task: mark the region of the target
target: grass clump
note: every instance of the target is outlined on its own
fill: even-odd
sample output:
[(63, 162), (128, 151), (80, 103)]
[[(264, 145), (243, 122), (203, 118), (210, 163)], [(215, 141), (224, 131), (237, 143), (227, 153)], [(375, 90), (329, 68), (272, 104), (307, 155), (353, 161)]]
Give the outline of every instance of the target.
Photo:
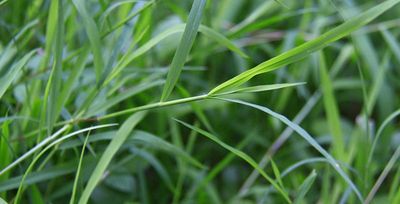
[(400, 203), (399, 128), (400, 59), (398, 0), (372, 1), (266, 1), (222, 0), (218, 1), (136, 0), (117, 1), (51, 0), (29, 1), (0, 1), (0, 203), (311, 203)]

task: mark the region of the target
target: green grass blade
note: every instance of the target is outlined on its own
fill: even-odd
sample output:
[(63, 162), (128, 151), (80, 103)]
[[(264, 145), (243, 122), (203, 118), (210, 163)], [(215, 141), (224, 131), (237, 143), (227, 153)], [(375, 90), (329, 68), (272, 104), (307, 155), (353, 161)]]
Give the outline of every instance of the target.
[(101, 38), (100, 33), (95, 22), (88, 12), (86, 8), (85, 3), (87, 1), (79, 0), (72, 0), (73, 3), (78, 12), (82, 18), (82, 22), (85, 28), (87, 35), (88, 38), (90, 42), (91, 48), (93, 54), (96, 77), (97, 82), (100, 80), (102, 73), (104, 69), (104, 65), (101, 42)]
[(367, 204), (371, 203), (372, 200), (379, 189), (388, 175), (395, 164), (399, 159), (400, 157), (400, 146), (398, 147), (397, 147), (394, 153), (388, 162), (378, 178), (376, 182), (368, 194), (368, 195), (365, 200), (364, 203)]
[(56, 10), (52, 12), (57, 13), (56, 20), (56, 29), (53, 47), (54, 51), (54, 60), (52, 69), (51, 74), (48, 81), (46, 89), (50, 90), (48, 96), (45, 95), (45, 97), (48, 101), (47, 114), (48, 129), (50, 133), (53, 129), (53, 125), (56, 121), (61, 111), (62, 105), (62, 101), (58, 100), (61, 86), (62, 82), (62, 59), (63, 51), (64, 29), (63, 10), (64, 10), (62, 1), (58, 0), (52, 1), (51, 9)]
[(332, 135), (332, 142), (333, 140), (332, 147), (334, 156), (339, 160), (343, 160), (345, 153), (345, 145), (340, 122), (340, 118), (336, 100), (333, 88), (331, 79), (329, 76), (325, 59), (323, 52), (322, 51), (319, 53), (320, 71), (320, 77), (322, 89), (324, 106), (331, 135)]
[(284, 187), (283, 182), (281, 178), (281, 174), (279, 169), (275, 162), (271, 159), (270, 158), (272, 168), (276, 179), (279, 185), (284, 189)]
[(376, 147), (378, 144), (379, 139), (380, 139), (384, 129), (397, 117), (400, 116), (400, 109), (398, 109), (388, 116), (382, 123), (378, 129), (373, 142), (372, 145), (370, 152), (368, 156), (367, 168), (370, 164), (372, 160)]
[(219, 96), (232, 94), (241, 93), (248, 93), (261, 92), (279, 89), (291, 87), (306, 84), (303, 82), (299, 82), (301, 83), (287, 83), (279, 84), (263, 85), (247, 87), (243, 88), (239, 88), (234, 90), (216, 94), (214, 95), (209, 95), (212, 96)]
[(93, 107), (89, 108), (88, 112), (86, 113), (86, 117), (90, 117), (102, 112), (119, 103), (124, 100), (137, 94), (157, 86), (161, 85), (165, 82), (162, 80), (151, 81), (145, 80), (144, 82), (133, 87), (128, 89), (120, 94), (108, 99), (102, 103), (94, 105)]
[(88, 141), (90, 132), (88, 132), (88, 134), (85, 139), (84, 143), (82, 147), (81, 154), (79, 160), (77, 169), (76, 173), (72, 190), (72, 194), (70, 200), (70, 204), (74, 204), (75, 202), (75, 198), (77, 190), (77, 187), (79, 180), (81, 169), (84, 153), (87, 146), (86, 146)]
[(161, 98), (161, 102), (166, 101), (171, 93), (173, 89), (179, 78), (180, 74), (191, 48), (192, 47), (196, 37), (202, 16), (204, 7), (205, 7), (206, 0), (194, 0), (184, 32), (180, 42), (174, 56), (167, 76), (166, 83), (163, 90)]
[(143, 119), (147, 112), (138, 112), (129, 117), (122, 125), (118, 131), (115, 136), (107, 147), (96, 166), (79, 200), (79, 204), (86, 204), (89, 200), (90, 196), (97, 185), (100, 182), (104, 172), (114, 156), (129, 135), (133, 128)]
[(387, 0), (350, 19), (342, 24), (336, 27), (316, 38), (299, 46), (281, 54), (271, 59), (260, 64), (255, 67), (244, 72), (221, 84), (210, 91), (209, 95), (222, 92), (224, 90), (233, 88), (241, 85), (257, 75), (274, 70), (302, 59), (314, 52), (327, 46), (331, 43), (344, 37), (373, 20), (400, 2), (400, 0)]
[(68, 139), (79, 134), (93, 130), (109, 127), (117, 125), (115, 124), (107, 124), (105, 125), (100, 125), (82, 129), (68, 134), (54, 141), (48, 145), (34, 157), (30, 164), (26, 170), (19, 185), (19, 186), (16, 197), (15, 198), (15, 203), (18, 204), (21, 196), (24, 189), (24, 182), (27, 177), (32, 170), (36, 163), (40, 158), (45, 153), (50, 149), (55, 146)]
[(7, 171), (11, 169), (33, 154), (38, 151), (43, 147), (60, 135), (70, 127), (69, 125), (66, 125), (53, 134), (42, 141), (32, 148), (27, 152), (21, 156), (19, 157), (6, 167), (0, 171), (0, 175), (4, 174)]
[(390, 48), (396, 59), (399, 64), (400, 64), (400, 45), (398, 41), (394, 35), (382, 26), (380, 29), (381, 32), (386, 42)]
[(313, 170), (308, 177), (304, 180), (299, 189), (295, 201), (294, 199), (294, 204), (298, 204), (302, 202), (305, 196), (310, 189), (315, 180), (315, 179), (317, 175), (315, 170)]
[(328, 160), (330, 164), (342, 177), (355, 193), (360, 201), (364, 200), (359, 190), (358, 189), (348, 176), (342, 169), (337, 161), (308, 133), (302, 128), (298, 125), (292, 122), (284, 116), (269, 109), (265, 107), (258, 105), (234, 99), (216, 98), (217, 99), (234, 103), (240, 104), (254, 108), (266, 113), (270, 115), (284, 123), (288, 126), (289, 126), (296, 132), (301, 136), (312, 146), (319, 152)]
[(237, 156), (244, 160), (260, 173), (267, 181), (271, 183), (284, 199), (289, 203), (291, 203), (291, 201), (289, 197), (288, 196), (287, 192), (284, 191), (274, 180), (266, 174), (264, 170), (259, 167), (258, 165), (252, 158), (242, 151), (231, 146), (225, 143), (210, 133), (191, 125), (186, 123), (182, 121), (176, 120), (176, 121), (190, 129), (191, 129), (197, 132), (206, 137)]
[(229, 49), (230, 50), (238, 54), (242, 57), (245, 58), (249, 58), (249, 56), (245, 53), (232, 42), (227, 38), (223, 35), (208, 27), (203, 25), (200, 25), (199, 30), (201, 33), (205, 35), (223, 45)]
[[(168, 29), (162, 32), (156, 36), (151, 39), (140, 47), (133, 51), (134, 52), (129, 52), (124, 55), (118, 63), (113, 70), (111, 74), (107, 79), (105, 83), (109, 83), (110, 80), (114, 78), (130, 63), (148, 51), (155, 46), (160, 42), (170, 36), (180, 33), (184, 32), (185, 24), (179, 24)], [(234, 52), (245, 58), (248, 57), (244, 52), (231, 41), (227, 38), (221, 34), (214, 30), (204, 25), (200, 25), (198, 31), (211, 39), (224, 46), (233, 52)]]
[(31, 52), (27, 54), (10, 68), (10, 69), (4, 76), (0, 78), (0, 100), (4, 94), (9, 87), (20, 71), (26, 64), (36, 52), (37, 51), (31, 51)]

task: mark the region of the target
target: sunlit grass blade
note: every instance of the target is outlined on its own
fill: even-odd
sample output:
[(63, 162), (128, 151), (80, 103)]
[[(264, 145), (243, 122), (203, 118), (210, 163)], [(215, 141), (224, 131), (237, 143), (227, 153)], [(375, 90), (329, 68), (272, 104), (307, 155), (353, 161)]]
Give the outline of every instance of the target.
[(161, 97), (161, 101), (166, 101), (171, 93), (176, 84), (178, 80), (183, 66), (186, 61), (186, 59), (195, 40), (198, 30), (202, 17), (204, 8), (207, 0), (194, 0), (191, 11), (190, 11), (187, 23), (180, 42), (171, 63), (164, 88)]
[(0, 100), (2, 97), (13, 81), (17, 76), (20, 71), (26, 64), (36, 52), (37, 51), (31, 51), (22, 58), (12, 66), (8, 72), (3, 76), (0, 79)]
[(242, 93), (248, 93), (261, 92), (279, 89), (291, 87), (296, 86), (303, 85), (306, 83), (301, 82), (299, 83), (289, 83), (279, 84), (263, 85), (246, 87), (242, 88), (238, 88), (234, 90), (220, 93), (213, 95), (209, 95), (212, 96), (219, 96), (231, 94)]
[(27, 177), (34, 167), (36, 163), (40, 158), (45, 153), (50, 149), (55, 146), (68, 139), (72, 137), (80, 134), (84, 132), (88, 132), (88, 131), (109, 127), (117, 125), (115, 124), (108, 124), (106, 125), (100, 125), (87, 128), (76, 131), (68, 134), (54, 141), (48, 145), (35, 156), (26, 170), (19, 185), (19, 186), (16, 197), (14, 203), (18, 204), (21, 196), (24, 189), (24, 182)]
[(197, 132), (211, 140), (219, 145), (242, 159), (252, 166), (255, 169), (270, 183), (271, 183), (284, 199), (289, 203), (291, 203), (291, 201), (284, 189), (281, 188), (271, 177), (266, 174), (264, 170), (260, 168), (257, 164), (252, 158), (242, 151), (231, 146), (225, 143), (212, 134), (205, 131), (182, 121), (176, 120), (176, 121), (185, 126)]
[(4, 174), (7, 171), (11, 169), (24, 160), (38, 151), (43, 147), (56, 138), (60, 135), (70, 127), (70, 125), (65, 125), (65, 126), (61, 128), (56, 132), (39, 143), (35, 146), (33, 147), (27, 152), (21, 156), (19, 157), (6, 167), (0, 171), (0, 175)]
[(80, 0), (72, 0), (73, 3), (78, 12), (82, 18), (82, 22), (86, 31), (88, 39), (89, 39), (94, 59), (94, 63), (96, 76), (97, 81), (99, 81), (102, 73), (104, 69), (104, 64), (102, 50), (101, 38), (100, 33), (95, 22), (88, 12), (86, 7), (85, 5), (86, 1)]
[(90, 196), (95, 188), (101, 180), (103, 174), (110, 163), (112, 159), (126, 139), (129, 135), (132, 130), (145, 116), (147, 112), (140, 112), (134, 114), (127, 119), (122, 125), (118, 131), (115, 136), (107, 147), (97, 164), (96, 167), (92, 173), (88, 182), (80, 198), (78, 203), (82, 204), (86, 204), (89, 200)]
[(299, 46), (281, 54), (254, 67), (244, 72), (221, 84), (210, 91), (209, 94), (219, 93), (225, 90), (234, 88), (241, 85), (257, 75), (274, 70), (302, 59), (310, 55), (310, 54), (327, 46), (331, 43), (344, 37), (373, 20), (400, 2), (400, 0), (387, 0), (360, 14), (352, 18), (340, 25), (332, 29), (318, 37)]
[(217, 99), (229, 102), (240, 104), (254, 108), (266, 113), (279, 120), (289, 126), (296, 132), (301, 136), (312, 146), (319, 152), (328, 160), (330, 164), (338, 173), (352, 189), (355, 193), (360, 201), (363, 201), (363, 198), (359, 190), (348, 176), (342, 169), (337, 161), (319, 144), (318, 143), (313, 137), (302, 128), (298, 125), (292, 122), (284, 116), (269, 109), (265, 107), (258, 105), (238, 100), (233, 99), (219, 98), (215, 98)]

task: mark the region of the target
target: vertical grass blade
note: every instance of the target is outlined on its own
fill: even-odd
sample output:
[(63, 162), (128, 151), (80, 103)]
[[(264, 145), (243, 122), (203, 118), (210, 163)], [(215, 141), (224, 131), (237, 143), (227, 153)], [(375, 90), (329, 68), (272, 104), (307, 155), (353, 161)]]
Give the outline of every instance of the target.
[(81, 154), (79, 160), (79, 161), (73, 186), (72, 190), (72, 194), (70, 200), (70, 204), (74, 204), (75, 202), (75, 198), (77, 191), (77, 186), (79, 181), (79, 177), (80, 177), (82, 163), (85, 150), (89, 138), (90, 132), (88, 132), (88, 134), (85, 139), (84, 143), (82, 147)]
[(330, 132), (332, 135), (332, 147), (334, 155), (337, 159), (342, 160), (344, 159), (345, 152), (345, 148), (343, 136), (341, 128), (340, 119), (339, 113), (332, 85), (332, 82), (329, 76), (325, 59), (324, 55), (321, 50), (319, 54), (320, 70), (320, 77), (323, 95), (323, 100), (326, 114), (329, 126)]
[(171, 64), (170, 69), (167, 76), (166, 83), (163, 90), (161, 98), (161, 102), (166, 101), (171, 93), (173, 89), (179, 78), (180, 74), (185, 62), (188, 55), (196, 37), (202, 16), (204, 7), (205, 7), (206, 0), (194, 0), (184, 32), (181, 40), (176, 51)]
[(91, 48), (93, 53), (96, 78), (96, 79), (98, 83), (100, 79), (104, 68), (104, 64), (101, 45), (101, 38), (100, 33), (97, 26), (95, 22), (88, 12), (85, 5), (85, 1), (83, 0), (72, 0), (73, 3), (75, 7), (80, 15), (88, 37), (90, 42)]
[(115, 136), (107, 147), (97, 164), (89, 179), (89, 180), (79, 200), (78, 204), (84, 204), (88, 203), (90, 196), (97, 185), (101, 181), (103, 174), (110, 163), (112, 159), (119, 149), (131, 132), (136, 125), (143, 119), (147, 112), (143, 111), (134, 114), (127, 119), (123, 124), (118, 131)]
[(53, 50), (54, 48), (54, 60), (50, 78), (49, 78), (46, 89), (50, 91), (48, 97), (44, 96), (48, 100), (47, 119), (49, 133), (53, 130), (53, 125), (57, 119), (62, 107), (62, 102), (59, 98), (60, 89), (62, 82), (62, 61), (63, 49), (64, 27), (63, 12), (64, 10), (62, 1), (58, 0), (52, 1), (51, 9), (55, 9), (57, 14), (56, 19), (56, 28), (54, 45)]

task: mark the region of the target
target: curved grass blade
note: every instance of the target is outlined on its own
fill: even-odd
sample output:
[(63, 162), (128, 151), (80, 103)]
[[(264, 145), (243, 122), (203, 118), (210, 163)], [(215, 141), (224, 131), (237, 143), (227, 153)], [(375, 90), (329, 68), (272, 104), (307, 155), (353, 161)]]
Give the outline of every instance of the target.
[(6, 167), (0, 171), (0, 175), (4, 174), (7, 171), (11, 169), (24, 160), (39, 150), (53, 140), (60, 135), (70, 127), (70, 125), (66, 125), (60, 129), (56, 132), (42, 141), (34, 147), (14, 161)]
[(288, 203), (292, 203), (286, 192), (280, 186), (280, 185), (275, 182), (272, 178), (267, 175), (263, 169), (258, 166), (258, 165), (252, 158), (242, 151), (231, 146), (225, 143), (210, 133), (191, 125), (179, 120), (175, 119), (176, 121), (190, 129), (191, 129), (197, 132), (211, 140), (219, 145), (242, 159), (252, 166), (255, 169), (269, 182), (274, 186), (276, 190), (280, 193)]
[(400, 109), (398, 109), (387, 117), (382, 123), (377, 131), (373, 142), (372, 145), (370, 152), (368, 156), (367, 168), (368, 168), (372, 160), (372, 158), (379, 140), (381, 136), (383, 131), (390, 122), (394, 119), (400, 115)]
[(32, 51), (27, 54), (10, 68), (10, 69), (4, 76), (0, 78), (0, 100), (4, 94), (13, 81), (15, 79), (19, 72), (26, 64), (30, 59), (36, 52), (37, 51)]
[(242, 57), (245, 58), (249, 58), (249, 56), (245, 53), (227, 38), (223, 35), (208, 27), (203, 25), (200, 25), (199, 30), (201, 33), (223, 45), (229, 49), (230, 50), (238, 54)]
[(166, 83), (164, 87), (160, 101), (162, 102), (167, 100), (179, 78), (180, 74), (191, 48), (192, 47), (196, 37), (202, 16), (204, 7), (205, 7), (206, 0), (194, 0), (191, 10), (189, 14), (188, 21), (185, 27), (185, 29), (180, 42), (174, 56), (171, 64), (170, 69), (167, 75)]
[(44, 153), (46, 153), (48, 150), (66, 140), (76, 135), (78, 135), (84, 132), (85, 132), (97, 129), (114, 126), (117, 124), (107, 124), (105, 125), (100, 125), (87, 128), (76, 131), (68, 134), (56, 140), (50, 144), (45, 147), (39, 154), (34, 157), (29, 166), (25, 172), (20, 183), (14, 203), (18, 204), (24, 188), (24, 182), (28, 175), (31, 171), (36, 163)]
[(234, 103), (240, 104), (254, 108), (266, 113), (270, 115), (284, 123), (288, 126), (289, 126), (296, 132), (301, 136), (312, 146), (319, 152), (328, 160), (330, 164), (339, 174), (352, 189), (354, 191), (358, 198), (361, 202), (364, 200), (360, 192), (353, 182), (352, 182), (348, 176), (342, 169), (337, 161), (319, 144), (318, 143), (313, 137), (302, 128), (298, 125), (292, 122), (284, 116), (269, 109), (265, 107), (258, 105), (246, 102), (239, 100), (232, 99), (220, 98), (215, 97), (215, 99), (221, 100)]
[(148, 152), (143, 149), (140, 149), (133, 147), (129, 149), (133, 154), (137, 154), (138, 155), (151, 164), (154, 169), (155, 169), (171, 192), (173, 192), (174, 189), (171, 177), (169, 175), (166, 169), (158, 159), (152, 154)]
[(209, 93), (211, 95), (216, 93), (220, 93), (229, 89), (239, 86), (248, 81), (255, 76), (264, 73), (274, 70), (302, 59), (314, 52), (327, 46), (331, 43), (344, 37), (373, 20), (400, 2), (400, 0), (388, 0), (381, 3), (356, 16), (316, 38), (299, 46), (281, 54), (254, 67), (240, 74), (212, 89)]
[(88, 201), (91, 194), (97, 185), (100, 181), (107, 167), (116, 153), (129, 135), (133, 128), (143, 119), (147, 112), (143, 111), (134, 114), (127, 119), (122, 125), (117, 132), (115, 136), (107, 147), (96, 166), (93, 172), (90, 177), (88, 182), (79, 200), (78, 204), (86, 204)]

